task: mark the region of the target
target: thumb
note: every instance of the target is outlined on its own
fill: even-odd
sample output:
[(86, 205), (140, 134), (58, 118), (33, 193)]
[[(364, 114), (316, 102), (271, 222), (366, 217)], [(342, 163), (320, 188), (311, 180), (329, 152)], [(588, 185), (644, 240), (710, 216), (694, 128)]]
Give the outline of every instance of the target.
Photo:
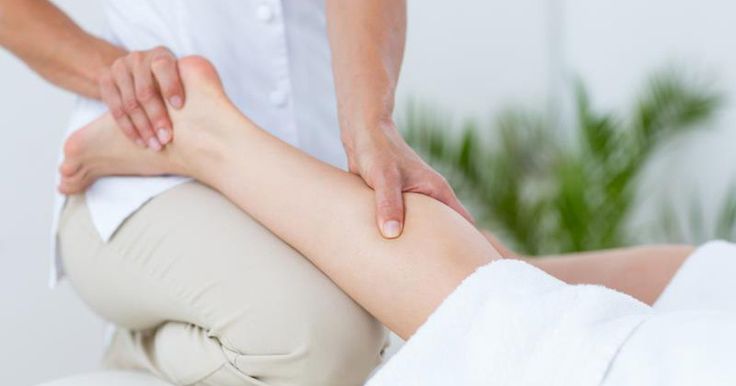
[(379, 228), (383, 237), (391, 239), (399, 237), (403, 231), (404, 211), (404, 207), (401, 182), (400, 184), (400, 179), (397, 175), (396, 177), (383, 178), (375, 185), (376, 210), (377, 220)]

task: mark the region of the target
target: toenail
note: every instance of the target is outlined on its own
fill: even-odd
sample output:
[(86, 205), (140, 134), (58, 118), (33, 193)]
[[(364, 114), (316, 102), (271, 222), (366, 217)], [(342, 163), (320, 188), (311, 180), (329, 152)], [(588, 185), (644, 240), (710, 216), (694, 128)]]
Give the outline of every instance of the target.
[(171, 138), (168, 130), (164, 129), (165, 128), (160, 128), (157, 133), (158, 138), (161, 144), (165, 144), (169, 142)]
[(153, 137), (149, 139), (148, 144), (149, 148), (153, 150), (157, 151), (161, 150), (161, 146), (159, 142), (154, 138)]

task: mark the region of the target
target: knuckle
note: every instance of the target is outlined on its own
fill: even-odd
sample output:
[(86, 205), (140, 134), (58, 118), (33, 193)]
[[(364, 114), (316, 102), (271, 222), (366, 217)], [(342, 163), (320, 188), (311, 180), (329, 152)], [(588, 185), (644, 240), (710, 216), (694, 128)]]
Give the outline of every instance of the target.
[(145, 59), (143, 54), (139, 51), (135, 51), (130, 53), (127, 57), (128, 62), (132, 64), (139, 63), (140, 63)]
[(115, 120), (119, 121), (123, 118), (127, 116), (126, 112), (123, 110), (121, 106), (117, 105), (114, 105), (110, 107), (110, 111)]
[(170, 51), (164, 46), (160, 45), (155, 47), (150, 51), (155, 55), (164, 55), (168, 56), (170, 55)]
[(156, 96), (156, 92), (154, 88), (150, 85), (144, 85), (137, 88), (136, 91), (136, 96), (140, 102), (144, 103), (148, 103), (152, 101)]
[(154, 56), (151, 61), (151, 69), (154, 71), (158, 72), (167, 70), (169, 66), (170, 61), (163, 56)]
[(151, 61), (152, 65), (162, 66), (167, 64), (173, 63), (174, 59), (172, 55), (169, 50), (164, 47), (158, 47), (151, 51)]
[(118, 74), (127, 72), (127, 67), (125, 63), (123, 58), (119, 58), (115, 60), (111, 66), (111, 71), (114, 75), (116, 73)]
[(124, 101), (123, 100), (123, 104), (122, 108), (125, 113), (130, 114), (137, 112), (140, 107), (140, 106), (137, 100), (132, 98), (129, 98)]

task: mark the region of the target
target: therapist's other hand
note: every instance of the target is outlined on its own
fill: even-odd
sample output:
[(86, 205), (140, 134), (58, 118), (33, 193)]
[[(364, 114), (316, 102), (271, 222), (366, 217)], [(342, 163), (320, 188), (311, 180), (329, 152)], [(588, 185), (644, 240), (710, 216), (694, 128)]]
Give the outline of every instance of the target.
[(103, 72), (98, 81), (101, 97), (115, 119), (118, 125), (128, 137), (139, 145), (158, 151), (173, 139), (173, 127), (166, 108), (166, 103), (177, 110), (184, 105), (184, 90), (178, 71), (176, 57), (165, 47), (158, 47), (150, 50), (132, 52), (117, 59), (110, 68)]
[(386, 238), (398, 238), (403, 231), (404, 211), (403, 192), (413, 192), (427, 195), (444, 203), (470, 221), (474, 222), (472, 215), (465, 209), (444, 177), (427, 165), (404, 140), (392, 120), (378, 124), (378, 129), (343, 131), (343, 140), (348, 158), (350, 171), (362, 177), (367, 184), (375, 191), (376, 219), (381, 234)]

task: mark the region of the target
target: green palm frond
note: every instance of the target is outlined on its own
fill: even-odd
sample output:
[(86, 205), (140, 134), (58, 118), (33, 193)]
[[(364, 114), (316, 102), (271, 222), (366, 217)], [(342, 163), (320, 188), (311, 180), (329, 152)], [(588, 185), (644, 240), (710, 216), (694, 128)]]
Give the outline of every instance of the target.
[[(629, 119), (612, 112), (597, 112), (583, 81), (575, 82), (576, 112), (571, 128), (577, 140), (569, 147), (558, 135), (560, 128), (551, 126), (546, 115), (517, 109), (503, 112), (490, 127), (482, 127), (470, 120), (458, 129), (436, 109), (412, 102), (400, 123), (408, 142), (435, 167), (446, 175), (460, 196), (469, 203), (481, 226), (489, 227), (522, 252), (532, 254), (565, 252), (607, 248), (628, 244), (631, 240), (624, 226), (633, 207), (635, 182), (643, 167), (661, 144), (681, 134), (702, 128), (721, 106), (722, 96), (674, 71), (665, 71), (654, 75), (638, 98)], [(723, 221), (722, 229), (736, 222), (736, 202)]]

